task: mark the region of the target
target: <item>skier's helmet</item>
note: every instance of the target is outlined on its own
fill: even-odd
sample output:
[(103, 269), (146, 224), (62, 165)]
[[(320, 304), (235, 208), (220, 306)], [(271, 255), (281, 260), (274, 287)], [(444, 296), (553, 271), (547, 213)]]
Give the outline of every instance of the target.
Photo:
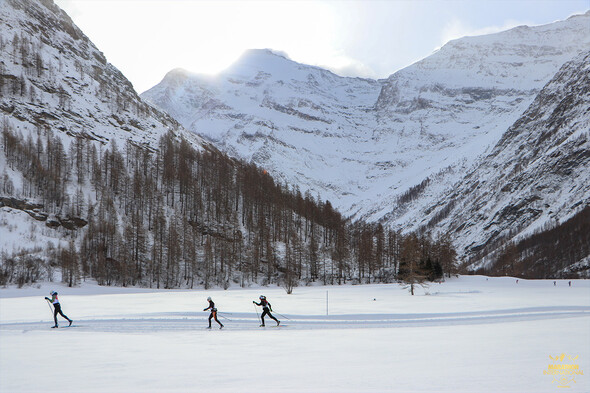
[(50, 290), (50, 294), (52, 297), (55, 293), (55, 295), (58, 293), (52, 290), (51, 292)]
[(211, 301), (212, 300), (210, 296), (209, 298), (208, 296), (207, 301)]
[(262, 300), (266, 299), (267, 298), (263, 295), (262, 295), (258, 298)]

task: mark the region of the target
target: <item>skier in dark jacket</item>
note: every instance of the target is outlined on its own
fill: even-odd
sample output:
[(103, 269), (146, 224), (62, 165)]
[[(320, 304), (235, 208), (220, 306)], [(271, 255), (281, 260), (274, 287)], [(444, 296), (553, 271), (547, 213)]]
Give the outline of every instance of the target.
[(45, 297), (45, 299), (49, 301), (53, 304), (54, 308), (54, 319), (55, 325), (51, 328), (58, 328), (57, 315), (59, 314), (64, 318), (69, 321), (69, 325), (70, 327), (73, 321), (63, 314), (60, 303), (58, 299), (58, 293), (54, 291), (51, 291), (50, 294), (52, 298)]
[(253, 301), (254, 304), (258, 306), (262, 306), (263, 308), (263, 312), (261, 316), (261, 318), (262, 324), (259, 326), (263, 327), (265, 326), (264, 317), (267, 315), (272, 319), (277, 322), (277, 326), (279, 326), (280, 322), (280, 321), (275, 318), (271, 313), (272, 312), (272, 308), (271, 304), (267, 301), (265, 296), (263, 295), (262, 295), (258, 298), (260, 299), (260, 303)]
[(209, 303), (209, 307), (205, 308), (203, 311), (211, 310), (210, 317), (209, 315), (208, 321), (209, 325), (208, 327), (210, 330), (211, 326), (211, 320), (214, 318), (216, 322), (220, 325), (220, 329), (221, 329), (225, 326), (217, 319), (217, 308), (215, 308), (215, 305), (210, 296), (209, 298), (208, 296), (207, 300)]

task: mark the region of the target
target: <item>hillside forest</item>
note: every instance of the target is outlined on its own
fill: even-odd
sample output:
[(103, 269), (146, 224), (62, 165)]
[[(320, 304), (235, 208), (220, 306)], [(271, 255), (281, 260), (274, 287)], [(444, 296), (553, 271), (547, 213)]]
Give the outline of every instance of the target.
[[(106, 146), (89, 141), (82, 136), (73, 137), (68, 148), (51, 129), (38, 128), (36, 137), (17, 133), (6, 118), (2, 124), (1, 146), (7, 165), (0, 177), (1, 205), (23, 210), (36, 220), (45, 222), (41, 230), (57, 232), (60, 243), (40, 246), (31, 233), (31, 249), (24, 246), (9, 256), (5, 251), (0, 258), (0, 285), (15, 283), (21, 285), (54, 278), (54, 272), (61, 270), (61, 279), (71, 286), (90, 278), (102, 285), (141, 286), (158, 288), (247, 286), (253, 283), (283, 286), (289, 293), (297, 285), (316, 283), (330, 284), (390, 282), (400, 279), (413, 283), (443, 278), (443, 271), (449, 274), (455, 270), (456, 253), (448, 236), (434, 239), (428, 234), (403, 234), (376, 224), (349, 220), (336, 211), (329, 202), (276, 182), (267, 171), (252, 164), (229, 158), (212, 148), (196, 149), (182, 137), (170, 131), (161, 138), (157, 150), (129, 143), (120, 147), (114, 142)], [(22, 184), (15, 186), (14, 173), (22, 173)]]

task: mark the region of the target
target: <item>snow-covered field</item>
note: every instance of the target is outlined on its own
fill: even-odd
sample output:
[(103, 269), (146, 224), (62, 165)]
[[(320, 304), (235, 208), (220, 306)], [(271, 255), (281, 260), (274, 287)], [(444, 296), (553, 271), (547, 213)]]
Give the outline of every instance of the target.
[[(590, 392), (590, 281), (573, 280), (571, 288), (564, 280), (550, 281), (464, 276), (441, 284), (433, 284), (413, 297), (398, 285), (298, 287), (291, 296), (279, 287), (220, 290), (155, 290), (131, 288), (108, 288), (87, 284), (75, 289), (55, 284), (42, 284), (37, 287), (0, 289), (0, 392), (415, 392), (562, 392), (552, 375), (543, 374), (554, 361), (549, 356), (571, 356), (584, 374), (569, 380), (569, 391)], [(64, 313), (74, 320), (73, 327), (66, 328), (65, 320), (60, 320), (60, 329), (52, 329), (52, 316), (45, 298), (50, 289), (58, 290)], [(268, 319), (266, 328), (259, 328), (257, 311), (252, 303), (261, 294), (265, 294), (282, 322), (278, 328)], [(219, 309), (225, 329), (206, 330), (208, 312), (202, 312), (210, 295)]]

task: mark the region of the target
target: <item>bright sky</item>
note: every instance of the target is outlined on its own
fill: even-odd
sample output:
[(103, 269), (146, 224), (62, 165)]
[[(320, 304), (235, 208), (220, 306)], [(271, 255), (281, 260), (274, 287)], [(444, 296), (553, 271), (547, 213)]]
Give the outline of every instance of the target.
[(328, 1), (296, 0), (235, 1), (175, 0), (55, 0), (116, 67), (120, 69), (140, 93), (157, 84), (170, 69), (181, 67), (195, 73), (216, 73), (228, 67), (247, 49), (269, 48), (287, 53), (293, 61), (324, 67), (340, 75), (383, 78), (425, 57), (451, 39), (464, 36), (498, 32), (521, 24), (534, 25), (545, 24), (587, 11), (590, 7), (590, 0), (396, 0), (384, 1), (372, 0)]

